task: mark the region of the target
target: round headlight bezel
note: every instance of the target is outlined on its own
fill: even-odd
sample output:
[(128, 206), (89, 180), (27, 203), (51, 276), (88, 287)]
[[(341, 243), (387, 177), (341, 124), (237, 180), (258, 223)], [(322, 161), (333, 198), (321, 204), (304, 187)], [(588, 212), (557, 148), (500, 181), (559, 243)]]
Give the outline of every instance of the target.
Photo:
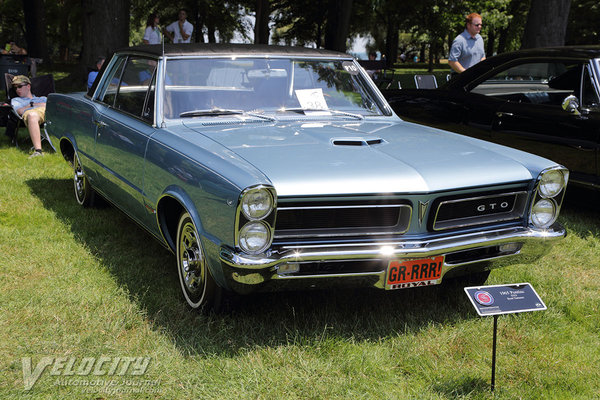
[[(558, 216), (557, 213), (558, 207), (553, 199), (542, 198), (535, 203), (532, 207), (530, 216), (530, 220), (532, 224), (538, 228), (547, 228), (553, 224), (556, 220)], [(549, 204), (551, 208), (551, 217), (544, 222), (540, 221), (539, 217), (543, 211), (539, 209), (536, 213), (536, 209), (540, 207), (547, 207)]]
[[(239, 245), (241, 249), (245, 252), (249, 254), (259, 254), (263, 252), (270, 246), (272, 237), (272, 232), (268, 224), (263, 221), (250, 221), (243, 226), (239, 231)], [(258, 229), (262, 228), (265, 235), (264, 242), (259, 246), (249, 246), (249, 239), (247, 235), (251, 229)]]
[(538, 189), (538, 192), (541, 198), (548, 199), (553, 198), (560, 194), (564, 189), (566, 185), (565, 179), (565, 175), (563, 171), (559, 169), (552, 169), (543, 173), (540, 177)]
[[(254, 187), (256, 188), (251, 188), (244, 192), (240, 201), (240, 208), (244, 217), (251, 221), (257, 221), (265, 219), (273, 212), (275, 205), (273, 195), (270, 190), (264, 187)], [(253, 200), (256, 200), (259, 196), (263, 196), (266, 201), (265, 207), (263, 207), (263, 211), (255, 212), (254, 213), (255, 207), (253, 209)]]

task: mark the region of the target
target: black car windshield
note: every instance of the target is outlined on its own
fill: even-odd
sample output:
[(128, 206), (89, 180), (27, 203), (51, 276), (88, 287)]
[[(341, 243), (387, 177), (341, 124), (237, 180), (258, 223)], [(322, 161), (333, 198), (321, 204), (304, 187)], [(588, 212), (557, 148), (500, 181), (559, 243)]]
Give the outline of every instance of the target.
[[(313, 115), (350, 116), (368, 116), (387, 115), (382, 101), (353, 61), (335, 60), (313, 60), (286, 58), (267, 59), (263, 58), (187, 58), (167, 60), (166, 75), (164, 81), (164, 114), (167, 119), (259, 114), (275, 115), (279, 118), (286, 115), (297, 118), (298, 114)], [(236, 112), (222, 112), (222, 110), (235, 110)], [(220, 112), (209, 112), (215, 110)]]

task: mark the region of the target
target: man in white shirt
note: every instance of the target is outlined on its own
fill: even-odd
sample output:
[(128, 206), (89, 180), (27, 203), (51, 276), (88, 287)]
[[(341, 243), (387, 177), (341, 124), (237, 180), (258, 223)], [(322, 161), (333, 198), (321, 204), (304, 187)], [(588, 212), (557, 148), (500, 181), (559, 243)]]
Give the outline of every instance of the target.
[(41, 137), (40, 124), (44, 123), (47, 97), (37, 97), (31, 93), (31, 83), (28, 77), (22, 75), (18, 75), (13, 78), (11, 83), (16, 92), (17, 96), (11, 99), (11, 105), (18, 114), (22, 117), (24, 122), (28, 129), (34, 150), (30, 158), (43, 155), (41, 144)]
[(178, 15), (178, 20), (172, 23), (165, 28), (164, 34), (171, 39), (172, 43), (190, 43), (193, 30), (193, 25), (186, 20), (187, 16), (187, 12), (183, 9), (180, 9)]

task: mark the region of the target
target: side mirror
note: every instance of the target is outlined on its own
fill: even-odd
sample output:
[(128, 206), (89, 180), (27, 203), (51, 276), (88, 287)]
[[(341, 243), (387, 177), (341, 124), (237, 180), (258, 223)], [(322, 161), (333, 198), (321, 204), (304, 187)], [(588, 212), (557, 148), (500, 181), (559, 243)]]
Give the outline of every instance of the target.
[(572, 114), (577, 115), (581, 115), (581, 114), (579, 110), (579, 102), (578, 98), (574, 95), (569, 95), (563, 100), (562, 104), (562, 108), (566, 111)]

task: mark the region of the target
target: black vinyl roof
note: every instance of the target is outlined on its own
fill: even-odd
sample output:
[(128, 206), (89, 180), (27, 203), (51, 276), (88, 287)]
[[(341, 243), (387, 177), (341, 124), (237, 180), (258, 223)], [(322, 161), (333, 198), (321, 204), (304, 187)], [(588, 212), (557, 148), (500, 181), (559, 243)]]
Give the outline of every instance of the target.
[[(190, 44), (164, 44), (164, 56), (230, 56), (241, 55), (250, 56), (254, 55), (259, 56), (269, 55), (315, 57), (350, 58), (353, 56), (344, 53), (327, 50), (301, 47), (266, 45), (240, 44), (188, 43)], [(129, 52), (143, 53), (154, 56), (161, 56), (163, 53), (163, 44), (156, 45), (142, 45), (124, 48), (117, 50), (116, 53)]]

